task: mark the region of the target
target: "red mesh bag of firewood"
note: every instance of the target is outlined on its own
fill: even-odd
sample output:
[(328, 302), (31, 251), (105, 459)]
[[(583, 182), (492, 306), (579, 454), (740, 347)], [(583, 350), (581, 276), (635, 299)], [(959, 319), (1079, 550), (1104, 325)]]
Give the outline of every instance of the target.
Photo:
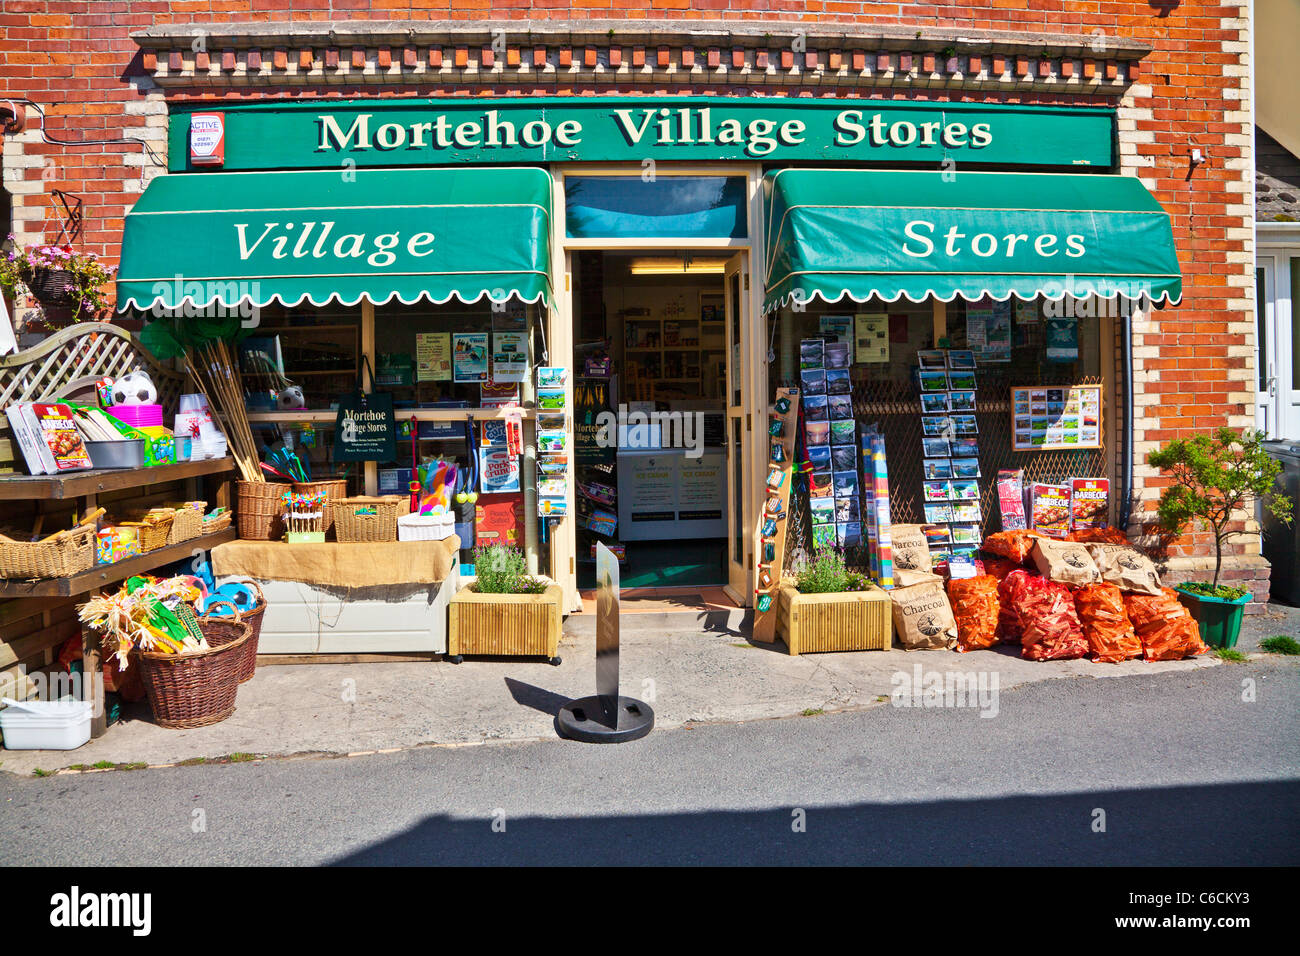
[(1025, 530), (1008, 530), (989, 535), (983, 542), (982, 551), (1007, 558), (1018, 564), (1023, 564), (1029, 556), (1035, 538), (1040, 536), (1037, 532)]
[(1087, 655), (1089, 648), (1077, 615), (1070, 589), (1066, 585), (1035, 576), (1026, 578), (1016, 589), (1015, 600), (1022, 628), (1021, 642), (1023, 658), (1031, 660), (1053, 660), (1077, 658)]
[(1177, 660), (1206, 653), (1209, 649), (1201, 640), (1196, 622), (1178, 599), (1175, 591), (1163, 587), (1159, 595), (1128, 593), (1124, 595), (1125, 608), (1142, 645), (1144, 658), (1148, 661)]
[(1021, 569), (1021, 565), (1007, 558), (999, 556), (991, 556), (983, 559), (979, 562), (983, 568), (983, 573), (992, 576), (1000, 583), (1013, 571)]
[(964, 652), (989, 648), (999, 643), (997, 631), (999, 614), (998, 580), (988, 574), (964, 579), (951, 579), (948, 584), (948, 592), (958, 630), (957, 651)]
[(1018, 593), (1026, 579), (1037, 576), (1023, 569), (1012, 570), (998, 585), (999, 611), (997, 637), (1004, 643), (1021, 643), (1022, 629), (1018, 608)]
[(1123, 593), (1114, 584), (1099, 583), (1079, 587), (1074, 594), (1075, 607), (1092, 654), (1093, 662), (1119, 663), (1125, 660), (1142, 656), (1143, 648), (1125, 609)]
[(1104, 527), (1098, 528), (1080, 529), (1072, 532), (1067, 536), (1067, 540), (1072, 542), (1081, 543), (1130, 544), (1130, 542), (1125, 533), (1116, 528)]

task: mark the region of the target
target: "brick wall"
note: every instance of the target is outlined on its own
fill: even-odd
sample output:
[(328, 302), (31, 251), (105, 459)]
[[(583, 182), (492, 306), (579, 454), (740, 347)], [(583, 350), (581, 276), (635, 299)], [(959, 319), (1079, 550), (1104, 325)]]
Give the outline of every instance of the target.
[[(924, 4), (705, 0), (374, 0), (190, 0), (101, 0), (89, 3), (7, 0), (0, 10), (0, 97), (27, 97), (41, 104), (49, 137), (82, 146), (43, 143), (39, 117), (31, 115), (27, 132), (4, 139), (4, 186), (14, 197), (14, 228), (21, 242), (53, 239), (59, 228), (47, 197), (55, 187), (82, 196), (88, 210), (82, 246), (113, 258), (117, 253), (123, 216), (165, 153), (165, 99), (327, 95), (525, 95), (531, 93), (754, 91), (753, 70), (730, 83), (724, 72), (731, 63), (757, 65), (759, 53), (738, 55), (722, 32), (689, 53), (651, 44), (610, 53), (610, 44), (587, 43), (545, 52), (537, 70), (510, 84), (499, 82), (500, 70), (533, 65), (536, 51), (525, 32), (497, 63), (483, 48), (439, 47), (435, 72), (433, 50), (407, 51), (400, 41), (344, 49), (268, 47), (263, 51), (219, 47), (161, 53), (142, 50), (128, 34), (161, 25), (343, 20), (514, 21), (552, 28), (569, 20), (576, 29), (631, 19), (659, 22), (672, 32), (687, 29), (691, 20), (728, 21), (751, 28), (778, 20), (833, 34), (840, 23), (845, 33), (916, 38), (914, 58), (903, 41), (890, 45), (888, 71), (862, 83), (831, 81), (833, 71), (875, 70), (878, 50), (826, 49), (816, 62), (789, 55), (788, 32), (774, 32), (761, 64), (782, 74), (779, 82), (763, 84), (762, 95), (822, 95), (1116, 105), (1123, 171), (1139, 176), (1170, 213), (1185, 279), (1183, 304), (1142, 318), (1135, 326), (1138, 491), (1144, 499), (1134, 520), (1148, 519), (1163, 480), (1143, 464), (1147, 450), (1223, 422), (1239, 427), (1253, 423), (1253, 236), (1247, 7), (1239, 3), (1082, 0), (1043, 0)], [(937, 57), (926, 32), (1074, 34), (1100, 51), (1096, 58), (1027, 53), (1002, 65), (1001, 79), (990, 78), (993, 57)], [(1174, 557), (1193, 558), (1209, 554), (1209, 536), (1193, 533), (1172, 546)], [(1116, 63), (1105, 50), (1129, 40), (1150, 45), (1150, 55)], [(202, 83), (158, 85), (173, 67), (212, 72)], [(670, 61), (676, 72), (648, 77), (628, 71), (637, 56), (651, 64)], [(1209, 158), (1197, 169), (1188, 167), (1193, 145)], [(1258, 551), (1257, 538), (1247, 536), (1237, 546), (1244, 554)], [(1109, 90), (1079, 83), (1091, 69)]]

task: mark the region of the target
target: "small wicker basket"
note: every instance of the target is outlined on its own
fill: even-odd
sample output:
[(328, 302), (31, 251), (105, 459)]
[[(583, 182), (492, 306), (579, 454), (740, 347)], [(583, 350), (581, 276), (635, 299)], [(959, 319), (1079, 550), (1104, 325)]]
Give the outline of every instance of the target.
[(167, 544), (177, 544), (198, 537), (204, 533), (204, 516), (200, 511), (190, 507), (180, 507), (175, 510), (174, 518), (167, 540)]
[(175, 517), (175, 511), (170, 509), (160, 509), (137, 516), (136, 520), (117, 522), (123, 526), (136, 527), (140, 551), (144, 553), (162, 548), (169, 543), (171, 530)]
[(61, 531), (35, 542), (20, 541), (0, 534), (0, 578), (17, 580), (68, 577), (90, 569), (95, 563), (96, 528), (92, 523)]
[(228, 510), (215, 515), (204, 516), (202, 520), (202, 529), (201, 533), (204, 535), (212, 534), (224, 530), (230, 526), (232, 522), (232, 513)]
[(335, 500), (330, 503), (329, 510), (333, 517), (336, 538), (340, 543), (389, 542), (397, 540), (397, 520), (409, 511), (410, 504), (409, 497), (390, 495), (379, 497), (362, 496)]
[(290, 490), (291, 485), (286, 483), (240, 481), (236, 481), (237, 491), (237, 505), (236, 509), (239, 537), (243, 539), (260, 540), (277, 540), (284, 534), (282, 495)]

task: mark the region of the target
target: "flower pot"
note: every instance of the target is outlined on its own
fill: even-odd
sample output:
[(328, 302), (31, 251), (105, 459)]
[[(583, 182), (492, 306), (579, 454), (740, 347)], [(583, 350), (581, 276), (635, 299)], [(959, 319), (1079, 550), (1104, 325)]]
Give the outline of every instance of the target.
[(888, 650), (892, 640), (892, 611), (890, 599), (884, 591), (875, 587), (862, 591), (809, 594), (801, 594), (791, 581), (786, 581), (780, 587), (776, 634), (787, 644), (790, 655), (796, 656), (802, 653), (865, 650)]
[(49, 306), (72, 307), (76, 305), (79, 299), (74, 275), (70, 271), (58, 269), (36, 268), (23, 276), (24, 281), (35, 298), (43, 304)]
[(558, 664), (557, 650), (562, 623), (562, 588), (552, 585), (537, 594), (481, 593), (469, 587), (462, 588), (450, 599), (448, 625), (448, 657), (456, 662), (464, 655), (509, 656), (543, 656)]
[(1225, 648), (1235, 648), (1240, 632), (1245, 605), (1253, 599), (1249, 592), (1236, 599), (1230, 599), (1208, 596), (1186, 590), (1184, 584), (1175, 588), (1181, 602), (1197, 622), (1201, 640), (1209, 646)]

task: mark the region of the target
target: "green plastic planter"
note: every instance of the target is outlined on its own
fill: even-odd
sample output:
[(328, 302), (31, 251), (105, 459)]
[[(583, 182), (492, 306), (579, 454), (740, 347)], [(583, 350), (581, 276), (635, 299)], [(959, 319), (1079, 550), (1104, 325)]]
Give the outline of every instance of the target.
[(1240, 632), (1245, 605), (1253, 599), (1249, 592), (1236, 599), (1217, 598), (1185, 590), (1183, 586), (1175, 588), (1182, 604), (1186, 607), (1197, 622), (1201, 640), (1211, 647), (1232, 648), (1236, 645)]

